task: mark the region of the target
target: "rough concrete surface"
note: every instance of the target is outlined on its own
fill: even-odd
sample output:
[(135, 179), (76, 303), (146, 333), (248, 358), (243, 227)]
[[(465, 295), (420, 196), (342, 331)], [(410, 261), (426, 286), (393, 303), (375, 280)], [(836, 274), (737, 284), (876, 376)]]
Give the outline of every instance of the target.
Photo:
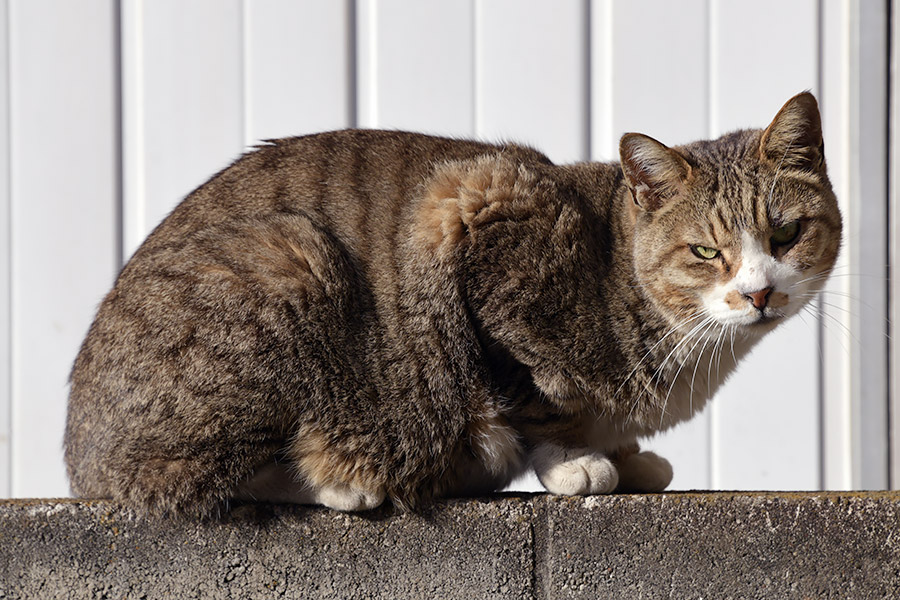
[(626, 598), (900, 598), (900, 493), (739, 494), (715, 493), (602, 496), (574, 498), (539, 495), (510, 495), (442, 503), (425, 515), (405, 514), (386, 507), (367, 514), (349, 515), (318, 508), (263, 505), (239, 507), (218, 521), (142, 520), (110, 502), (67, 500), (0, 501), (0, 599), (107, 598), (446, 598)]

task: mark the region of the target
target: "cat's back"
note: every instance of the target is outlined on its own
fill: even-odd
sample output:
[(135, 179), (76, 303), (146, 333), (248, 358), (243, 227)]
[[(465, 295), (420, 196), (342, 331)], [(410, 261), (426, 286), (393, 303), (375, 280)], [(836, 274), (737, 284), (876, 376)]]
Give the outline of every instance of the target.
[(304, 136), (271, 140), (244, 155), (190, 194), (146, 241), (144, 247), (152, 248), (160, 242), (220, 223), (270, 214), (301, 213), (320, 222), (343, 240), (353, 240), (366, 233), (387, 230), (414, 198), (416, 188), (426, 181), (436, 168), (450, 161), (463, 160), (485, 155), (500, 154), (516, 162), (550, 164), (546, 156), (532, 148), (511, 144), (494, 144), (401, 131), (346, 129)]

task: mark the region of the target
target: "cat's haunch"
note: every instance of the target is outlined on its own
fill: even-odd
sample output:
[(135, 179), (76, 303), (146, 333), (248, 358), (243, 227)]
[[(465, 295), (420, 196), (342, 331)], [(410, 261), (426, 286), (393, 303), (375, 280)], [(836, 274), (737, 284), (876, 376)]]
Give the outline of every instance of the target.
[(323, 504), (341, 510), (369, 510), (386, 500), (414, 510), (436, 497), (483, 494), (500, 488), (529, 467), (552, 493), (575, 494), (663, 490), (673, 477), (668, 461), (638, 448), (636, 440), (690, 418), (700, 410), (751, 347), (766, 333), (805, 307), (829, 274), (840, 246), (841, 218), (826, 172), (819, 112), (813, 96), (805, 92), (789, 100), (766, 130), (748, 130), (672, 148), (641, 134), (625, 134), (620, 143), (621, 162), (556, 166), (536, 150), (398, 132), (351, 130), (273, 141), (250, 152), (192, 193), (164, 220), (131, 258), (102, 304), (73, 367), (65, 444), (69, 478), (77, 496), (111, 497), (148, 514), (210, 515), (233, 499)]

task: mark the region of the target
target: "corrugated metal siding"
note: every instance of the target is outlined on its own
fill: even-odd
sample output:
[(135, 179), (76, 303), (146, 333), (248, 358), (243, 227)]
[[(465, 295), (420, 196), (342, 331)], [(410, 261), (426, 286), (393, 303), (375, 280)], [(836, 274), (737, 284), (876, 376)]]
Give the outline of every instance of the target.
[[(859, 7), (842, 0), (737, 3), (712, 0), (569, 0), (345, 1), (323, 0), (84, 0), (76, 5), (60, 0), (1, 0), (0, 48), (9, 50), (7, 71), (0, 52), (0, 205), (0, 277), (9, 292), (0, 296), (0, 495), (49, 496), (68, 493), (60, 456), (68, 370), (96, 307), (122, 261), (181, 198), (257, 140), (351, 126), (398, 128), (493, 140), (510, 139), (533, 144), (558, 161), (613, 159), (621, 133), (638, 130), (671, 144), (710, 137), (735, 128), (765, 126), (788, 97), (806, 88), (818, 93), (822, 104), (829, 161), (845, 206), (859, 177), (850, 133), (854, 86), (876, 95), (871, 82), (853, 79), (851, 64), (861, 53), (849, 40)], [(844, 325), (861, 332), (885, 314), (855, 320), (842, 310), (823, 320), (807, 314), (771, 334), (706, 410), (693, 422), (648, 443), (675, 463), (674, 488), (806, 489), (855, 486), (864, 467), (853, 459), (866, 448), (885, 454), (886, 441), (860, 435), (859, 406), (888, 410), (884, 394), (847, 383), (862, 376), (855, 366), (887, 358), (846, 334)], [(877, 280), (864, 290), (837, 281), (831, 304), (847, 303), (840, 294), (877, 298), (886, 282)], [(872, 233), (851, 220), (849, 248)], [(851, 252), (843, 269), (860, 273), (859, 257)], [(886, 197), (864, 198), (864, 202), (885, 204)]]

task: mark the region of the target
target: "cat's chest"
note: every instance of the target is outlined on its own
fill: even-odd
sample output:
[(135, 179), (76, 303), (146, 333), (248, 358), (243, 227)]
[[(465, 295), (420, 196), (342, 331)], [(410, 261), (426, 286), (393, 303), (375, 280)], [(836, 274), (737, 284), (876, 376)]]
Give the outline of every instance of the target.
[(753, 345), (753, 341), (745, 337), (736, 337), (731, 333), (726, 332), (679, 345), (645, 367), (643, 382), (632, 398), (621, 398), (618, 402), (626, 404), (627, 410), (619, 416), (615, 425), (618, 430), (639, 436), (653, 434), (690, 419), (703, 409), (713, 397)]

